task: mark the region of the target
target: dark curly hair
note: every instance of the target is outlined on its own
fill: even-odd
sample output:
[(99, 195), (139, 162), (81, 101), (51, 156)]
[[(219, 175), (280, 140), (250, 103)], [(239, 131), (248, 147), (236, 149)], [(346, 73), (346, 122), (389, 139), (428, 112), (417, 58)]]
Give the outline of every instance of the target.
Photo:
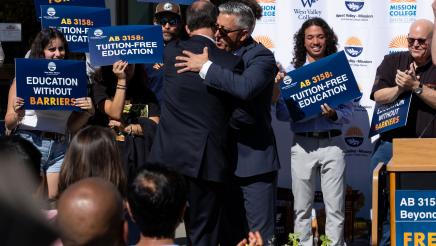
[(337, 52), (338, 39), (336, 35), (330, 26), (321, 18), (315, 17), (317, 18), (312, 18), (307, 20), (303, 23), (301, 27), (294, 36), (294, 57), (292, 63), (295, 68), (299, 68), (305, 64), (306, 60), (307, 51), (304, 45), (305, 41), (305, 30), (311, 26), (315, 25), (321, 27), (325, 35), (326, 42), (326, 46), (324, 56), (328, 56), (329, 55)]
[(59, 30), (52, 28), (48, 28), (40, 31), (35, 38), (31, 45), (30, 58), (45, 58), (44, 51), (48, 44), (49, 45), (51, 40), (58, 38), (61, 40), (64, 46), (65, 54), (65, 58), (63, 59), (68, 59), (69, 53), (69, 52), (68, 44), (64, 36)]

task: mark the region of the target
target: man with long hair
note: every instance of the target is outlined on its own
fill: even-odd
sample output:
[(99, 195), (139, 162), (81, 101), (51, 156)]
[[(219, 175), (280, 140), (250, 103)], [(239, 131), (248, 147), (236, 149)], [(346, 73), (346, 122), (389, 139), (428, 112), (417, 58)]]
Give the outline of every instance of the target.
[[(347, 103), (334, 108), (326, 104), (322, 104), (320, 108), (320, 116), (296, 122), (291, 120), (291, 129), (295, 134), (291, 150), (292, 191), (294, 198), (294, 232), (299, 233), (302, 245), (313, 245), (313, 238), (311, 226), (311, 213), (313, 206), (316, 177), (319, 172), (321, 179), (321, 186), (326, 212), (326, 234), (332, 241), (332, 245), (344, 245), (345, 192), (345, 184), (344, 180), (345, 168), (344, 151), (342, 147), (341, 129), (343, 124), (348, 123), (352, 113), (351, 104)], [(325, 21), (320, 18), (313, 18), (304, 22), (302, 26), (294, 37), (294, 58), (292, 62), (293, 67), (288, 70), (295, 69), (337, 52), (337, 36)], [(276, 112), (278, 120), (289, 121), (290, 117), (282, 98), (276, 104)]]

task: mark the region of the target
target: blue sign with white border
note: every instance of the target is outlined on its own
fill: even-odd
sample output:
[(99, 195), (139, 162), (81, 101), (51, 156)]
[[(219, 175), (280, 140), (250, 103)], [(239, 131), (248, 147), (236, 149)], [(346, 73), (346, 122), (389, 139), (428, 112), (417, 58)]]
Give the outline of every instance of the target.
[(89, 35), (89, 49), (91, 64), (94, 66), (99, 66), (110, 65), (119, 60), (127, 61), (132, 64), (162, 63), (163, 59), (163, 50), (164, 46), (161, 26), (149, 25), (130, 25), (126, 26), (116, 26), (91, 29)]
[(393, 102), (388, 104), (376, 104), (373, 115), (369, 132), (369, 138), (380, 133), (404, 126), (406, 125), (412, 96), (411, 92), (404, 97), (400, 98)]
[(86, 72), (86, 66), (84, 61), (68, 60), (38, 59), (32, 59), (16, 58), (16, 84), (17, 96), (24, 99), (24, 108), (36, 110), (80, 110), (77, 106), (72, 106), (73, 100), (71, 99), (87, 97), (87, 86), (88, 82)]
[(321, 110), (320, 106), (325, 103), (332, 107), (335, 107), (345, 102), (361, 97), (362, 94), (359, 89), (347, 59), (345, 53), (341, 51), (287, 73), (280, 86), (282, 96), (285, 101), (291, 117), (295, 121), (297, 121), (320, 114)]
[(99, 7), (104, 8), (105, 6), (105, 0), (34, 0), (35, 11), (37, 19), (40, 20), (41, 14), (41, 10), (40, 6), (43, 5), (53, 5), (51, 6), (62, 5), (78, 6), (89, 7)]
[(42, 17), (42, 21), (41, 19), (42, 28), (55, 28), (62, 32), (67, 40), (70, 51), (75, 52), (88, 52), (88, 32), (90, 28), (106, 26), (110, 26), (110, 9), (89, 7), (65, 6), (61, 6), (41, 5)]
[(436, 191), (424, 190), (396, 190), (395, 197), (395, 210), (396, 240), (396, 244), (405, 246), (412, 245), (432, 245), (436, 244)]

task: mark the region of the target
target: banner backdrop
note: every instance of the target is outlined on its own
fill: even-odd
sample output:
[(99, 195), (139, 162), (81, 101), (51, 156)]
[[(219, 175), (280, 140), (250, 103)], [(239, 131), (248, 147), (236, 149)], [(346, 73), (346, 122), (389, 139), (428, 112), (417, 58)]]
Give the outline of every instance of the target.
[[(371, 187), (370, 183), (372, 170), (370, 166), (370, 157), (374, 146), (368, 137), (370, 120), (374, 109), (374, 102), (369, 99), (377, 67), (385, 55), (394, 52), (407, 50), (407, 43), (406, 38), (410, 24), (418, 18), (434, 19), (431, 6), (433, 0), (386, 0), (380, 1), (366, 0), (257, 0), (263, 9), (263, 18), (257, 22), (253, 37), (274, 52), (277, 61), (281, 63), (284, 68), (288, 67), (293, 57), (293, 37), (304, 21), (312, 17), (320, 17), (326, 20), (338, 36), (339, 44), (338, 50), (344, 50), (363, 96), (360, 100), (354, 101), (353, 120), (342, 128), (347, 164), (346, 182), (349, 188), (362, 192), (364, 199), (357, 216), (369, 218), (371, 205)], [(290, 157), (290, 147), (292, 142), (293, 134), (289, 129), (289, 123), (276, 121), (273, 115), (273, 124), (278, 145), (280, 162), (282, 167), (279, 176), (279, 186), (289, 188), (291, 184)]]
[(34, 59), (16, 58), (16, 78), (17, 96), (24, 99), (24, 108), (38, 110), (81, 110), (77, 107), (72, 105), (73, 99), (87, 96), (87, 86), (88, 80), (84, 61), (66, 60), (38, 59)]
[(69, 48), (71, 52), (88, 52), (88, 30), (91, 28), (106, 26), (110, 26), (110, 9), (89, 7), (65, 6), (58, 6), (42, 5), (41, 8), (42, 17), (41, 22), (42, 28), (55, 28), (63, 33), (68, 43)]

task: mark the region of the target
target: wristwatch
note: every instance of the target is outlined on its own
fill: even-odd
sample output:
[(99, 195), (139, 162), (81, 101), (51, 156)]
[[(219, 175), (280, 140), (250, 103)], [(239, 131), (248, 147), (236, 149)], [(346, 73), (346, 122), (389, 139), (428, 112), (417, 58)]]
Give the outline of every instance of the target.
[(422, 94), (423, 90), (423, 83), (420, 83), (418, 87), (414, 89), (413, 90), (413, 94), (414, 92), (417, 96), (418, 95)]

